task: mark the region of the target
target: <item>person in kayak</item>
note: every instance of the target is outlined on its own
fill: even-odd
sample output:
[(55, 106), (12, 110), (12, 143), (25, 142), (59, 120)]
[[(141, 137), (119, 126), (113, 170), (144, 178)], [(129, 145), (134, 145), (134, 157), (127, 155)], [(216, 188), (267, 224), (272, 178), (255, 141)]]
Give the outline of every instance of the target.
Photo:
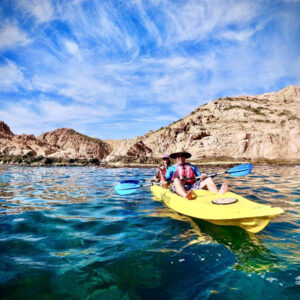
[(153, 178), (154, 181), (158, 183), (159, 182), (166, 183), (167, 181), (165, 177), (167, 170), (171, 163), (169, 155), (166, 154), (162, 156), (162, 161), (160, 165), (156, 170), (156, 172)]
[[(213, 192), (222, 194), (227, 193), (229, 189), (227, 183), (223, 183), (219, 191), (217, 187), (212, 178), (207, 176), (207, 174), (201, 174), (197, 167), (185, 161), (186, 159), (191, 157), (190, 153), (184, 151), (180, 152), (174, 152), (169, 156), (176, 161), (175, 165), (168, 168), (165, 177), (167, 181), (172, 181), (173, 183), (171, 189), (174, 192), (190, 200), (194, 199), (196, 196), (193, 190), (196, 189), (206, 189)], [(196, 177), (200, 178), (200, 180), (196, 182)]]

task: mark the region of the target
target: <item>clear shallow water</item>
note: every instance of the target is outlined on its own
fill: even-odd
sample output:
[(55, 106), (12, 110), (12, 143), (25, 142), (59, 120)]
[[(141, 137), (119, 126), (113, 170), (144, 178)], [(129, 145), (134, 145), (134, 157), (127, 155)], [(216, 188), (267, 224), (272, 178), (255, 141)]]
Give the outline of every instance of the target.
[[(176, 214), (154, 199), (147, 187), (139, 193), (124, 197), (115, 194), (113, 188), (121, 179), (145, 178), (153, 175), (153, 169), (110, 169), (88, 168), (26, 168), (1, 166), (0, 171), (0, 299), (300, 299), (300, 167), (255, 167), (249, 176), (237, 178), (225, 177), (232, 190), (252, 200), (281, 207), (287, 212), (272, 221), (263, 231), (255, 235), (248, 235), (243, 229), (215, 225)], [(225, 178), (220, 176), (216, 182), (221, 183)], [(207, 173), (221, 169), (206, 169)]]

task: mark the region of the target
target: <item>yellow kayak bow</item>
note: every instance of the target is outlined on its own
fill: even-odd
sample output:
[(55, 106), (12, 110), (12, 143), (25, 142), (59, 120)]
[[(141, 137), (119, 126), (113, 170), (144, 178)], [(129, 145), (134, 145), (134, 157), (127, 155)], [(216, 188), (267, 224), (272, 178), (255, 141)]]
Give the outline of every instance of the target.
[(283, 213), (285, 211), (278, 207), (273, 207), (266, 205), (256, 203), (234, 193), (230, 192), (223, 194), (214, 193), (204, 190), (194, 190), (197, 196), (196, 200), (189, 200), (174, 193), (169, 190), (157, 185), (152, 185), (151, 190), (152, 194), (159, 200), (163, 201), (171, 209), (181, 214), (204, 220), (217, 225), (224, 225), (237, 226), (242, 228), (249, 232), (256, 233), (265, 228), (272, 218)]

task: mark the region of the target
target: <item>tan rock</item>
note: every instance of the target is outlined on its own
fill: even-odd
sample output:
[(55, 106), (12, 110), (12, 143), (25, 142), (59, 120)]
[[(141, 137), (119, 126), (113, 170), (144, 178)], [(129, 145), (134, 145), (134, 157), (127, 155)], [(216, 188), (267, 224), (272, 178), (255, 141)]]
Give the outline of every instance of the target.
[[(151, 131), (138, 138), (153, 151), (144, 155), (159, 157), (164, 153), (174, 152), (179, 146), (189, 150), (192, 154), (192, 158), (197, 160), (203, 157), (212, 158), (225, 156), (235, 158), (255, 159), (300, 160), (300, 86), (290, 86), (278, 92), (264, 94), (256, 96), (244, 96), (220, 98), (207, 104), (201, 106), (181, 120), (156, 131)], [(138, 140), (115, 140), (112, 153), (107, 156), (107, 160), (124, 153)]]
[(138, 141), (138, 142), (131, 146), (127, 152), (126, 154), (127, 156), (142, 157), (149, 155), (152, 153), (152, 150), (148, 147), (141, 141)]
[(0, 121), (0, 137), (1, 139), (12, 138), (14, 135), (11, 131), (8, 125), (6, 124), (2, 121)]
[(71, 129), (66, 129), (64, 128), (43, 134), (37, 138), (33, 135), (28, 135), (24, 134), (20, 135), (14, 135), (9, 128), (4, 122), (0, 122), (0, 154), (12, 156), (27, 156), (25, 155), (36, 156), (51, 157), (69, 159), (87, 159), (85, 160), (97, 159), (100, 161), (113, 149), (110, 145), (98, 139), (94, 139), (81, 134)]
[(61, 128), (50, 132), (45, 133), (39, 136), (38, 140), (42, 142), (47, 143), (52, 146), (58, 148), (58, 150), (50, 155), (52, 157), (66, 158), (67, 159), (71, 158), (76, 159), (76, 158), (83, 159), (97, 159), (100, 161), (104, 159), (109, 153), (112, 149), (110, 145), (106, 143), (99, 139), (89, 137), (84, 135), (77, 132), (72, 129), (65, 128)]

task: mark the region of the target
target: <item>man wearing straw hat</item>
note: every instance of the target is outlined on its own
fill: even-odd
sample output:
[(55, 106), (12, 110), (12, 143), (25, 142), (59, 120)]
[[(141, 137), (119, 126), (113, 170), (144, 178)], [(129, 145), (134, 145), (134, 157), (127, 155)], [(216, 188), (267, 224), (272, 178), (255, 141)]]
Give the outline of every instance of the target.
[[(212, 178), (207, 176), (207, 174), (201, 174), (197, 167), (191, 164), (186, 162), (185, 160), (191, 157), (191, 154), (185, 151), (178, 152), (174, 152), (169, 156), (176, 161), (176, 164), (168, 168), (168, 169), (165, 175), (166, 180), (174, 182), (171, 189), (178, 194), (190, 200), (194, 199), (196, 196), (192, 189), (206, 189), (213, 192), (223, 194), (229, 191), (227, 184), (223, 183), (219, 191), (217, 187)], [(200, 182), (195, 180), (200, 177)]]

